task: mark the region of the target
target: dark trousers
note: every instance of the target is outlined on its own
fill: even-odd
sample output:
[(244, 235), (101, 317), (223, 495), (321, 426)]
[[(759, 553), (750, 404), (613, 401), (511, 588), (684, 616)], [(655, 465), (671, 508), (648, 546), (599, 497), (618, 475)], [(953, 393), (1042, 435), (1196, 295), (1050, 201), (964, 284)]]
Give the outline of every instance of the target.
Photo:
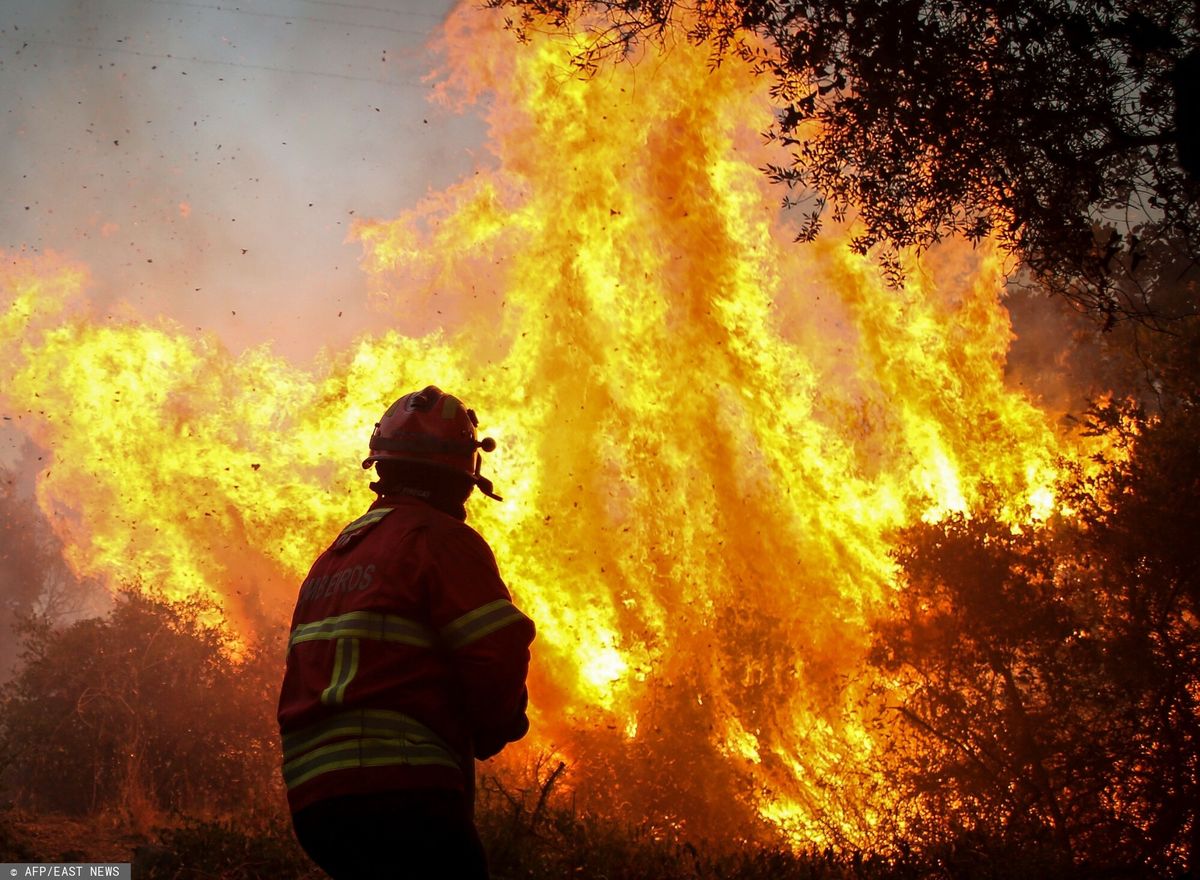
[(316, 803), (293, 815), (295, 834), (308, 856), (335, 880), (487, 880), (488, 872), (484, 851), (464, 797), (459, 791), (428, 789), (334, 798)]

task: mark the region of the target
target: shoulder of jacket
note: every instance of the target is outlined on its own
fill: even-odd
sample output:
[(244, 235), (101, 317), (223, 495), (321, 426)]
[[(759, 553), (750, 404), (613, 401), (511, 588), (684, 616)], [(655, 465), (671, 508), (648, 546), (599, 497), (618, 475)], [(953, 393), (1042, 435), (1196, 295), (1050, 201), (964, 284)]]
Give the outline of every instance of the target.
[(449, 551), (451, 556), (459, 556), (463, 562), (469, 559), (487, 559), (494, 565), (494, 552), (486, 540), (469, 524), (448, 515), (440, 515), (431, 519), (423, 529), (420, 538), (432, 552)]
[(347, 524), (340, 532), (331, 545), (330, 550), (342, 550), (360, 540), (384, 521), (394, 509), (389, 507), (373, 507), (364, 514)]
[(431, 538), (438, 539), (463, 541), (474, 543), (485, 543), (481, 535), (470, 525), (449, 515), (436, 510), (434, 515), (430, 517), (422, 524), (424, 533)]

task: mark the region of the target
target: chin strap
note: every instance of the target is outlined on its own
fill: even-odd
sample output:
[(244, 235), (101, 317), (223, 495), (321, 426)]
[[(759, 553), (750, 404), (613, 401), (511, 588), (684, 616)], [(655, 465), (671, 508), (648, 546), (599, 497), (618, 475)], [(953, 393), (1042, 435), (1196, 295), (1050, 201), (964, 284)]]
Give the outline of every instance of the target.
[(492, 482), (488, 479), (481, 476), (477, 473), (475, 476), (476, 485), (483, 494), (495, 500), (499, 501), (503, 500), (502, 496), (498, 495), (494, 491)]
[[(477, 454), (475, 460), (475, 467), (474, 480), (476, 485), (484, 495), (501, 502), (503, 498), (494, 492), (493, 484), (489, 479), (482, 477), (480, 473), (482, 461), (482, 456)], [(497, 447), (494, 438), (486, 437), (481, 440), (475, 440), (475, 447), (487, 452), (491, 452)], [(469, 410), (468, 413), (474, 424), (476, 420), (473, 412)]]

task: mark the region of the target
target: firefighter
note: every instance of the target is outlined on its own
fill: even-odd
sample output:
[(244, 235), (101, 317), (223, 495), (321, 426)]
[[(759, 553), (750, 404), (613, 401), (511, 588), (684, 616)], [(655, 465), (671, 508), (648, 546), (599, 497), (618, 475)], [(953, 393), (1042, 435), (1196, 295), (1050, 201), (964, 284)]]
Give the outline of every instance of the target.
[(364, 468), (376, 467), (375, 501), (364, 515), (347, 525), (318, 558), (300, 588), (292, 622), (278, 712), (283, 748), (283, 773), (296, 836), (309, 856), (333, 878), (487, 878), (486, 860), (473, 820), (474, 761), (489, 758), (528, 731), (526, 677), (534, 626), (512, 603), (488, 544), (466, 523), (465, 501), (475, 488), (499, 501), (490, 481), (480, 474), (481, 452), (495, 449), (492, 438), (477, 440), (475, 414), (456, 398), (433, 385), (398, 399), (376, 424)]

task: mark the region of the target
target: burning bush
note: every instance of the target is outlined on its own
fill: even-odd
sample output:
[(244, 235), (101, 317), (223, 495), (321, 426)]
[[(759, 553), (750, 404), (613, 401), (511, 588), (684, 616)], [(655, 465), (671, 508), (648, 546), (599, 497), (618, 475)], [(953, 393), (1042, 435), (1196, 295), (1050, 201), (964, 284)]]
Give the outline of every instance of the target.
[(1200, 525), (1194, 503), (1200, 480), (1195, 438), (1200, 435), (1200, 414), (1186, 398), (1153, 421), (1115, 405), (1093, 409), (1091, 427), (1114, 433), (1129, 455), (1090, 479), (1076, 476), (1065, 489), (1076, 516), (1056, 519), (1043, 528), (1016, 530), (985, 515), (910, 528), (899, 556), (906, 584), (894, 619), (880, 625), (873, 659), (890, 677), (901, 676), (911, 689), (898, 710), (919, 736), (894, 750), (896, 778), (912, 807), (918, 836), (980, 834), (998, 842), (1056, 850), (1062, 867), (1087, 863), (1171, 873), (1200, 865), (1200, 550), (1195, 541)]
[(75, 813), (114, 810), (142, 823), (163, 811), (199, 814), (236, 809), (242, 812), (281, 802), (276, 775), (276, 732), (270, 708), (278, 677), (277, 658), (253, 645), (242, 646), (234, 660), (223, 632), (212, 624), (214, 609), (200, 602), (169, 602), (148, 591), (129, 589), (121, 593), (107, 617), (86, 619), (61, 628), (30, 620), (23, 627), (24, 665), (4, 690), (0, 726), (7, 763), (3, 778), (21, 801), (33, 807)]

